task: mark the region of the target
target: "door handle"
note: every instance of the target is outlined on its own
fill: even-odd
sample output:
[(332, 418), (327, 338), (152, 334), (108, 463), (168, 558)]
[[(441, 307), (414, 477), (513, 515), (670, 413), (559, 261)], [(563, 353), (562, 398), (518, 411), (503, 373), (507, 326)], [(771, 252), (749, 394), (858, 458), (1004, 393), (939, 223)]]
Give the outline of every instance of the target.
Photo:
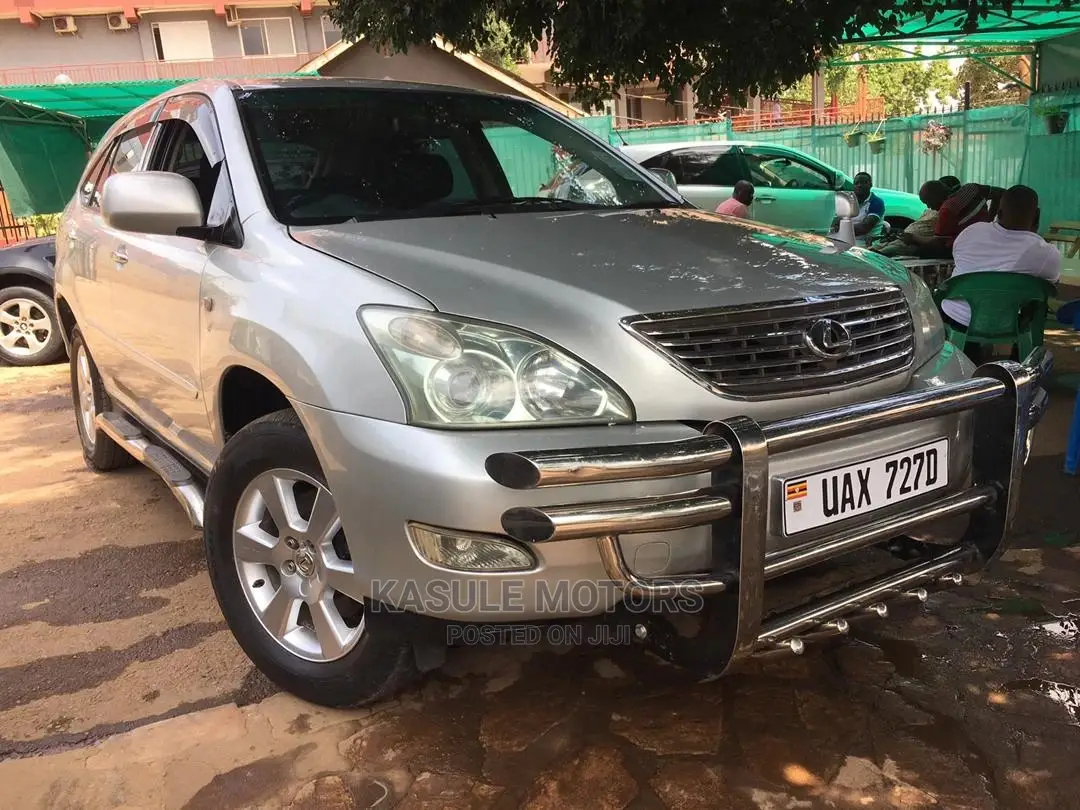
[(759, 201), (763, 203), (771, 203), (776, 201), (776, 198), (772, 196), (758, 196), (760, 197), (755, 197), (755, 201)]
[(125, 246), (120, 246), (111, 253), (111, 256), (115, 264), (122, 266), (128, 262), (128, 258)]

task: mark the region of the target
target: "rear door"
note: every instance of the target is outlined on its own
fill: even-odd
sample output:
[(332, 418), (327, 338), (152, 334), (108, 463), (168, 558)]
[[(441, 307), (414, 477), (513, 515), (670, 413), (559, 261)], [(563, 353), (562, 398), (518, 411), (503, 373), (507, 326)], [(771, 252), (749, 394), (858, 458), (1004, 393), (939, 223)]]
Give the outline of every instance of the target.
[(755, 197), (752, 212), (753, 218), (773, 225), (803, 231), (827, 233), (835, 215), (835, 177), (829, 170), (781, 147), (745, 145), (740, 147), (751, 181), (755, 187)]
[(646, 168), (659, 168), (671, 170), (676, 179), (679, 190), (688, 201), (705, 210), (712, 211), (722, 202), (731, 196), (735, 183), (748, 177), (737, 150), (732, 144), (718, 142), (695, 144), (666, 152), (644, 161), (642, 165)]

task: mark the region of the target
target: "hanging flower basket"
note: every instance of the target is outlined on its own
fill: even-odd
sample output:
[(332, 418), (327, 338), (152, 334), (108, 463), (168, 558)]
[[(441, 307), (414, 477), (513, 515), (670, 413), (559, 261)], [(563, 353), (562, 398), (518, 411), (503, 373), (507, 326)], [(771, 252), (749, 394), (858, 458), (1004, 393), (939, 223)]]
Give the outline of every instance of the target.
[(1070, 114), (1066, 111), (1059, 111), (1044, 116), (1047, 128), (1047, 132), (1052, 135), (1061, 134), (1067, 129)]
[(886, 144), (886, 135), (880, 131), (884, 122), (882, 120), (878, 125), (874, 132), (867, 136), (867, 143), (872, 154), (879, 154), (884, 151)]
[(951, 138), (952, 132), (951, 128), (938, 122), (931, 120), (927, 124), (922, 133), (921, 144), (922, 151), (927, 154), (937, 154), (946, 146)]
[(844, 135), (844, 139), (848, 147), (852, 148), (856, 148), (861, 145), (863, 139), (866, 134), (863, 130), (859, 129), (859, 125), (857, 125), (852, 130)]

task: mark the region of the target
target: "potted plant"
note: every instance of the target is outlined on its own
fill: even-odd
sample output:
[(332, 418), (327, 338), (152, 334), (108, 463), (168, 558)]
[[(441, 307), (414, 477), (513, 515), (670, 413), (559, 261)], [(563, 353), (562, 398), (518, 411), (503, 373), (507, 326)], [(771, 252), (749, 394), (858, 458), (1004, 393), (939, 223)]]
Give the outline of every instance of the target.
[(886, 135), (880, 131), (884, 122), (885, 121), (881, 121), (873, 133), (867, 136), (867, 141), (871, 154), (879, 154), (884, 151), (886, 144)]
[(1045, 121), (1048, 133), (1052, 135), (1063, 133), (1067, 127), (1069, 118), (1069, 112), (1064, 109), (1059, 105), (1055, 104), (1040, 103), (1036, 105), (1036, 113), (1042, 117)]
[(848, 147), (856, 148), (862, 143), (863, 137), (867, 134), (860, 128), (860, 124), (856, 124), (852, 130), (844, 135), (844, 139)]
[(951, 128), (938, 122), (932, 120), (928, 122), (923, 131), (921, 141), (921, 148), (924, 153), (929, 154), (935, 154), (939, 152), (946, 146), (950, 139), (952, 134)]

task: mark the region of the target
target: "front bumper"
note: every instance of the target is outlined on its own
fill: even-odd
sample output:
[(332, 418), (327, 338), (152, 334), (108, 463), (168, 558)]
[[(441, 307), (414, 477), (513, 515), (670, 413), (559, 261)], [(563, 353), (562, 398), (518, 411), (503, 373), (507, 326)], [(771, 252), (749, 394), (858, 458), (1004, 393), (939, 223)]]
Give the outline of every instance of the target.
[[(546, 545), (594, 538), (607, 575), (629, 598), (653, 600), (692, 595), (719, 597), (725, 615), (709, 643), (724, 646), (711, 655), (723, 668), (746, 656), (783, 647), (801, 653), (805, 638), (847, 632), (847, 618), (869, 612), (886, 615), (885, 599), (901, 596), (924, 600), (927, 586), (958, 582), (960, 573), (980, 569), (1003, 553), (1017, 509), (1021, 474), (1029, 452), (1030, 434), (1048, 404), (1043, 384), (1053, 362), (1050, 354), (1040, 347), (1021, 363), (1005, 362), (981, 365), (970, 380), (763, 424), (743, 416), (712, 423), (701, 436), (686, 440), (633, 446), (497, 453), (487, 460), (489, 476), (508, 489), (523, 490), (664, 478), (709, 472), (711, 484), (696, 491), (628, 500), (507, 509), (502, 518), (504, 533), (522, 542)], [(773, 455), (870, 432), (969, 411), (974, 413), (974, 438), (969, 487), (823, 538), (784, 548), (768, 549), (770, 459)], [(933, 521), (967, 514), (969, 527), (952, 546), (919, 544), (917, 557), (901, 570), (853, 586), (798, 608), (765, 618), (766, 584), (770, 580), (843, 555), (906, 536)], [(671, 531), (704, 524), (712, 525), (712, 569), (709, 573), (649, 579), (635, 574), (624, 558), (621, 537), (643, 532)], [(641, 623), (640, 636), (650, 631)]]

